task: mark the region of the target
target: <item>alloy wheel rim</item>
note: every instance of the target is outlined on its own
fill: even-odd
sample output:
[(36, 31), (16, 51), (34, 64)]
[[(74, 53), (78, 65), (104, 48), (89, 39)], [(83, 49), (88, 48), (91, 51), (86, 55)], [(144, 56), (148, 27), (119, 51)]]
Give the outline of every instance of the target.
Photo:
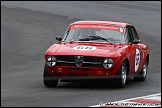
[(143, 76), (146, 77), (147, 71), (147, 69), (146, 62), (143, 67)]

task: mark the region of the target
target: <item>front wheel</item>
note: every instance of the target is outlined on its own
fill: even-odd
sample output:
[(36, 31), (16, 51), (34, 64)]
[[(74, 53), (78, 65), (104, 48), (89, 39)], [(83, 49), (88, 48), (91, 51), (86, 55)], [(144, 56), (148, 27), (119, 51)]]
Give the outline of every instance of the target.
[(119, 71), (118, 71), (116, 76), (113, 80), (112, 85), (113, 83), (113, 87), (122, 88), (124, 88), (126, 84), (127, 74), (127, 66), (126, 61), (123, 61), (123, 62), (120, 67)]
[(48, 72), (46, 65), (44, 67), (44, 73), (43, 77), (44, 85), (47, 87), (56, 87), (58, 83), (58, 80), (55, 80)]

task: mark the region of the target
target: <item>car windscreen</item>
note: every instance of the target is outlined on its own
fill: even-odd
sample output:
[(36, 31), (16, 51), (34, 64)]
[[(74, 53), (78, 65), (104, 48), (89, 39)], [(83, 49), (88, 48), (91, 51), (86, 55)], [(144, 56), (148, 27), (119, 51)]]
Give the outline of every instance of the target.
[(118, 26), (109, 26), (93, 25), (74, 25), (70, 27), (65, 36), (64, 42), (65, 41), (91, 41), (102, 42), (106, 42), (106, 40), (108, 40), (107, 42), (112, 41), (110, 42), (117, 43), (125, 43), (125, 39), (124, 32), (123, 28), (122, 28)]

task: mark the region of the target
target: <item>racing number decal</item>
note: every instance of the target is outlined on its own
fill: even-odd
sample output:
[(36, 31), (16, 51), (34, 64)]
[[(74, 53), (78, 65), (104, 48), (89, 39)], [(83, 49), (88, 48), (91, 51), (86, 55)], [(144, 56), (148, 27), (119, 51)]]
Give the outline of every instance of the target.
[(140, 52), (137, 48), (136, 50), (135, 61), (135, 73), (137, 71), (140, 63)]
[(96, 48), (97, 47), (89, 46), (76, 46), (74, 47), (73, 48), (73, 49), (78, 50), (85, 50), (83, 51), (88, 50), (95, 50)]

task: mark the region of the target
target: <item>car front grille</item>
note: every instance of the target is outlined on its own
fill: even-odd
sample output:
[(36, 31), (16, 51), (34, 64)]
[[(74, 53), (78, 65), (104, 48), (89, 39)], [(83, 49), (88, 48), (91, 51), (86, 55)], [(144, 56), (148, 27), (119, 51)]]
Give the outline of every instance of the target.
[[(102, 63), (105, 58), (99, 57), (94, 57), (84, 56), (84, 60), (82, 66), (80, 67), (96, 67), (101, 68), (102, 66), (103, 68)], [(72, 66), (76, 67), (75, 58), (74, 60), (75, 56), (55, 56), (57, 60), (57, 62), (56, 66)]]

